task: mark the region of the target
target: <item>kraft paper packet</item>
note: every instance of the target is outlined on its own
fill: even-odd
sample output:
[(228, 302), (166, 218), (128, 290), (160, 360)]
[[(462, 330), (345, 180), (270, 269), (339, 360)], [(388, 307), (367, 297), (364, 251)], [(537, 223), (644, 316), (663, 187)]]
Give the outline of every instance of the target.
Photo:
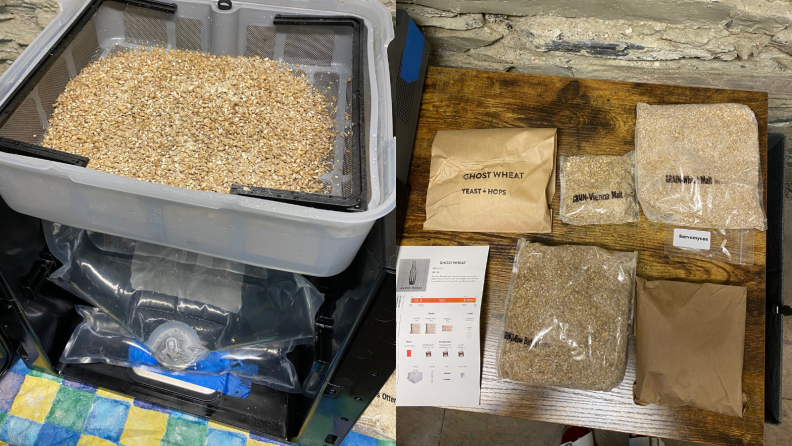
[(555, 190), (557, 132), (556, 128), (509, 128), (473, 130), (439, 131), (433, 142), (429, 184), (427, 193), (425, 229), (432, 230), (478, 232), (533, 233), (549, 233), (552, 229), (552, 213), (550, 206)]
[(636, 282), (635, 330), (636, 340), (636, 380), (634, 386), (634, 401), (641, 405), (653, 403), (668, 406), (680, 406), (687, 405), (731, 416), (742, 417), (744, 401), (742, 383), (747, 290), (743, 287), (670, 281), (647, 281), (639, 277)]

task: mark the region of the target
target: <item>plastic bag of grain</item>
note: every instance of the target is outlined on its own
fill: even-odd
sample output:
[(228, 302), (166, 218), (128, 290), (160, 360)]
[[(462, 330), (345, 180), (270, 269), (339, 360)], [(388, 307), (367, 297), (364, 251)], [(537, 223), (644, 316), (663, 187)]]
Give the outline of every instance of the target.
[(396, 388), (395, 379), (396, 373), (394, 372), (383, 387), (370, 404), (353, 427), (353, 431), (379, 440), (395, 442), (396, 438)]
[(560, 193), (560, 219), (565, 223), (575, 225), (604, 224), (618, 224), (638, 221), (640, 217), (638, 203), (635, 190), (634, 171), (634, 150), (622, 156), (600, 155), (584, 155), (559, 158)]
[(637, 252), (617, 252), (590, 246), (546, 246), (521, 239), (518, 244), (506, 305), (505, 319), (498, 354), (498, 378), (530, 383), (600, 391), (611, 390), (622, 382), (626, 368), (628, 335), (637, 258)]
[(750, 108), (740, 104), (650, 105), (639, 102), (637, 109), (635, 141), (636, 155), (636, 181), (639, 200), (644, 213), (652, 221), (685, 226), (724, 229), (766, 229), (766, 220), (764, 212), (757, 120)]

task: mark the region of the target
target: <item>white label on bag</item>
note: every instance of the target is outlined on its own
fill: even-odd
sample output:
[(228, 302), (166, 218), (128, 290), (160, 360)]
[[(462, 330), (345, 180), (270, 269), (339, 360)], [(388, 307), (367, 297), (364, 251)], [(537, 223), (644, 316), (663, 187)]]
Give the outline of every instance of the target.
[(710, 249), (711, 233), (707, 231), (688, 230), (684, 229), (675, 228), (673, 238), (673, 246), (683, 248), (691, 248), (695, 249), (708, 250)]

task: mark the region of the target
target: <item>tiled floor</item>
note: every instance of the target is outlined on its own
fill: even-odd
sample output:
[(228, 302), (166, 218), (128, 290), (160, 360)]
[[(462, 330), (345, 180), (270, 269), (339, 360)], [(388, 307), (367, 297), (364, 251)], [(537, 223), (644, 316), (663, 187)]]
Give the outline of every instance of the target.
[[(489, 415), (436, 408), (398, 408), (397, 413), (397, 427), (398, 435), (397, 446), (466, 446), (470, 445), (515, 446), (529, 444), (533, 446), (558, 446), (563, 426), (549, 423), (520, 420)], [(783, 420), (780, 426), (765, 425), (765, 445), (770, 446), (792, 446), (792, 316), (785, 319), (784, 336), (782, 400), (783, 408)], [(792, 193), (788, 192), (785, 207), (785, 288), (784, 292), (786, 305), (792, 305)], [(596, 446), (627, 446), (627, 434), (603, 431), (595, 431)], [(665, 446), (691, 446), (696, 444), (691, 443), (667, 440)], [(792, 191), (792, 187), (787, 182), (787, 190)], [(786, 178), (790, 178), (789, 171)]]
[[(0, 379), (0, 446), (253, 446), (287, 446), (283, 443), (235, 428), (102, 389), (93, 387), (56, 376), (29, 370), (22, 361), (18, 361), (11, 370)], [(340, 446), (394, 446), (394, 442), (378, 440), (352, 431)]]

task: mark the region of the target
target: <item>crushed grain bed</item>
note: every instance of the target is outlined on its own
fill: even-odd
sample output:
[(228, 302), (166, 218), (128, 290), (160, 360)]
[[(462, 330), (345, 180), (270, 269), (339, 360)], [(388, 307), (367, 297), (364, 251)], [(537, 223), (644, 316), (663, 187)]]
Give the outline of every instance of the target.
[(136, 179), (190, 189), (228, 193), (232, 184), (280, 189), (311, 193), (329, 193), (330, 187), (319, 177), (332, 169), (333, 145), (337, 133), (331, 115), (336, 110), (321, 92), (315, 92), (302, 74), (269, 59), (205, 55), (199, 52), (143, 48), (143, 51), (125, 51), (92, 63), (71, 80), (58, 98), (42, 143), (46, 147), (90, 158), (88, 168)]

